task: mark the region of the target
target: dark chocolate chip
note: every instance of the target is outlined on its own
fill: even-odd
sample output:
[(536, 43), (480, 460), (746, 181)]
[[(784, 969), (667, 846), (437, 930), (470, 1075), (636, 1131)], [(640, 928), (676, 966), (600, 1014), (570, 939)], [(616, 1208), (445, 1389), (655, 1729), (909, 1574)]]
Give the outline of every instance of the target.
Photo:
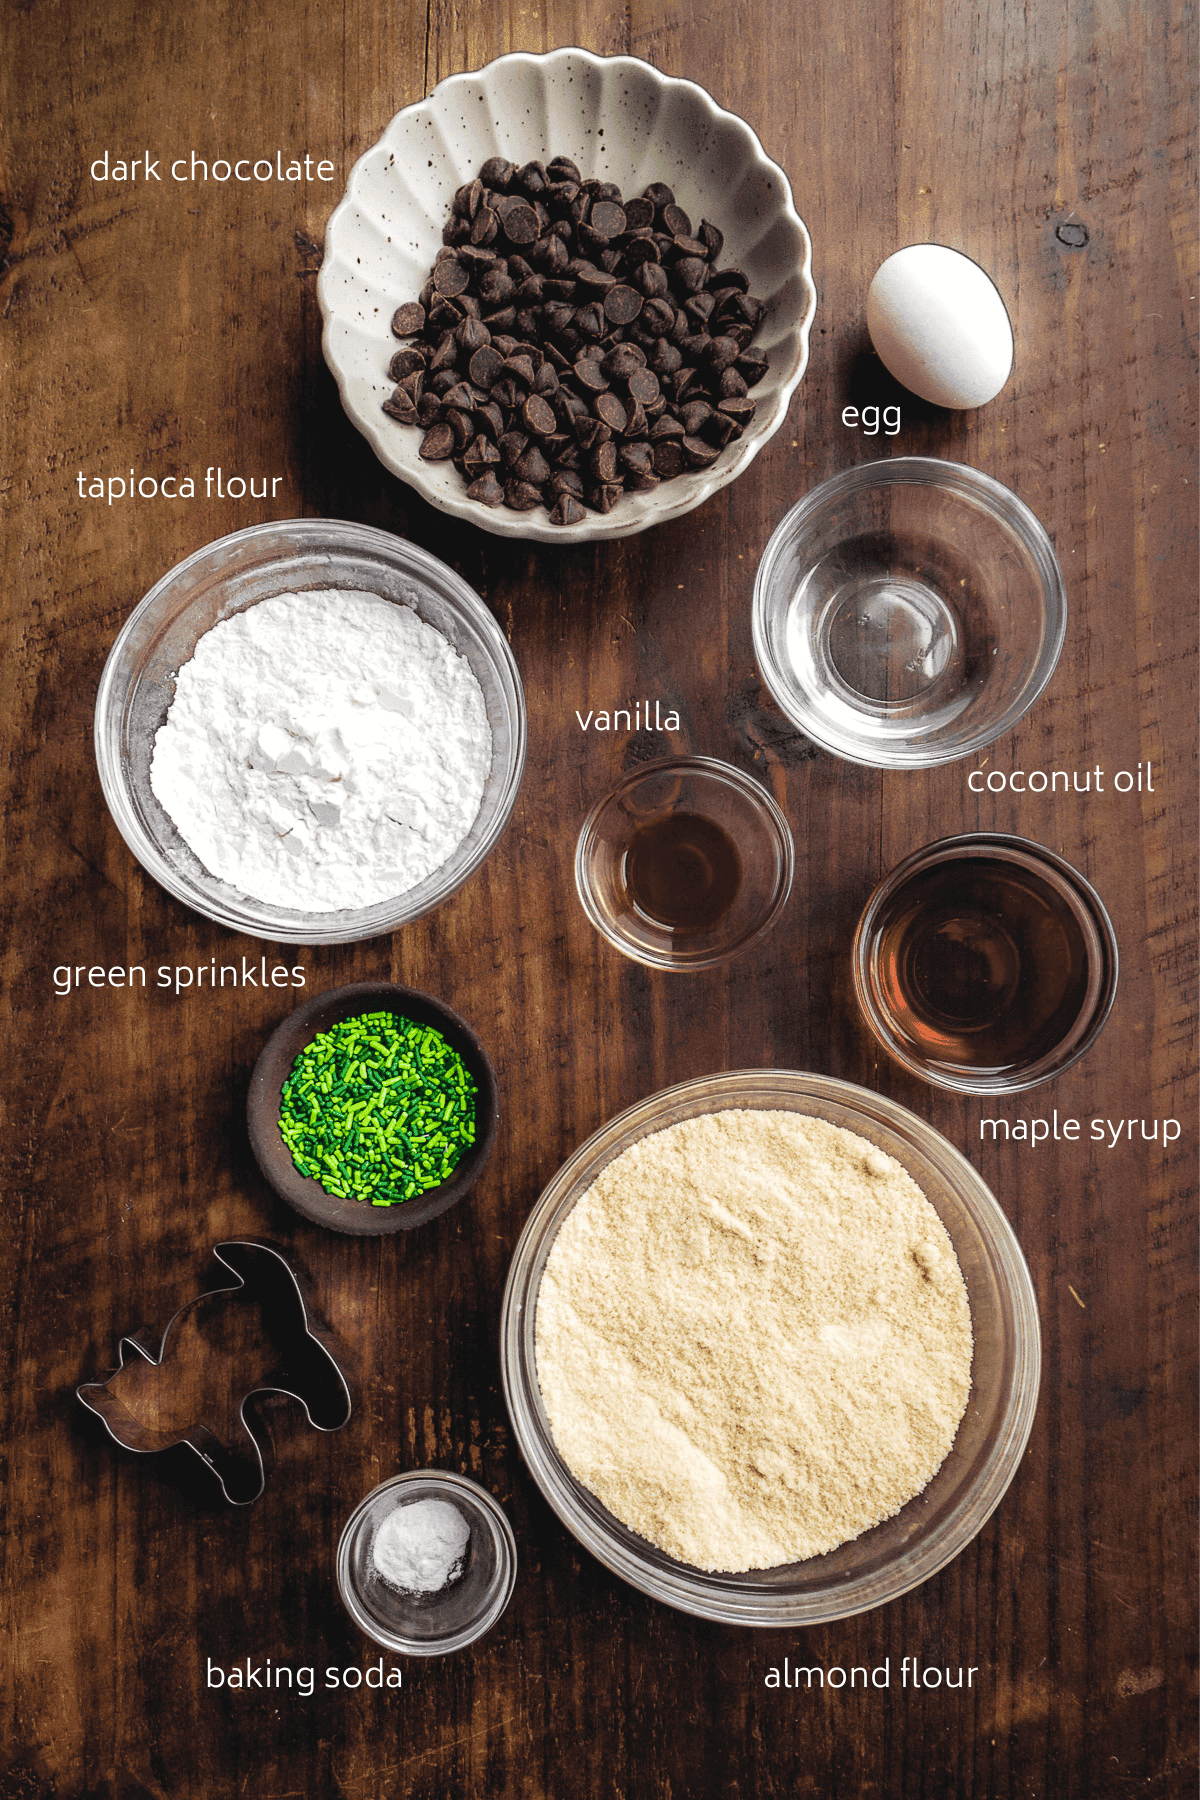
[(650, 201), (657, 210), (674, 204), (675, 197), (672, 189), (662, 182), (655, 182), (648, 185), (644, 191), (644, 197)]
[(476, 435), (464, 452), (464, 467), (475, 476), (482, 474), (487, 467), (500, 462), (500, 454), (494, 443), (481, 433)]
[(703, 427), (703, 435), (711, 442), (722, 448), (733, 438), (742, 436), (742, 428), (728, 415), (720, 411), (713, 412)]
[(541, 161), (529, 161), (517, 171), (516, 182), (527, 194), (534, 196), (543, 192), (547, 184), (547, 171)]
[(734, 364), (739, 354), (739, 347), (733, 335), (711, 338), (703, 353), (703, 359), (711, 370), (718, 374), (728, 367)]
[(454, 432), (448, 424), (441, 422), (431, 426), (423, 437), (418, 453), (421, 459), (429, 461), (438, 461), (447, 460), (452, 456), (455, 446)]
[(492, 208), (485, 206), (480, 208), (471, 224), (470, 239), (471, 247), (484, 248), (492, 244), (498, 236), (499, 224), (497, 215)]
[(611, 438), (611, 428), (598, 418), (582, 415), (575, 418), (574, 429), (579, 444), (583, 450), (588, 451)]
[(556, 494), (568, 493), (582, 499), (584, 492), (584, 484), (582, 478), (576, 471), (559, 468), (551, 477), (549, 484), (551, 491)]
[(505, 503), (511, 510), (528, 511), (541, 504), (542, 498), (539, 488), (530, 483), (517, 479), (511, 479), (505, 484), (504, 495)]
[(724, 244), (724, 237), (719, 229), (707, 221), (702, 221), (699, 230), (698, 235), (707, 248), (710, 261), (715, 263), (720, 254)]
[(503, 232), (511, 244), (519, 246), (533, 244), (540, 234), (538, 215), (526, 199), (511, 195), (496, 204)]
[(627, 383), (630, 396), (644, 406), (652, 404), (660, 395), (660, 383), (657, 375), (648, 368), (642, 368), (630, 374)]
[(610, 441), (597, 445), (590, 455), (589, 468), (598, 481), (605, 484), (615, 481), (617, 474), (617, 446)]
[(487, 187), (503, 192), (508, 189), (516, 172), (516, 166), (505, 158), (497, 156), (487, 160), (479, 171), (480, 179)]
[(722, 400), (719, 405), (718, 412), (732, 419), (743, 429), (750, 424), (756, 414), (756, 403), (747, 397)]
[(518, 430), (509, 430), (502, 434), (498, 440), (498, 447), (504, 462), (508, 467), (512, 467), (524, 453), (529, 443), (528, 435)]
[(514, 476), (538, 488), (549, 479), (551, 471), (548, 462), (536, 445), (530, 445), (518, 460), (511, 465)]
[(663, 203), (661, 214), (661, 221), (664, 228), (675, 239), (692, 237), (691, 221), (683, 209), (672, 203)]
[(494, 441), (498, 441), (505, 428), (505, 421), (503, 411), (497, 404), (490, 402), (476, 409), (475, 417), (481, 431), (485, 431)]
[(586, 338), (597, 340), (603, 336), (605, 328), (605, 318), (601, 307), (596, 301), (577, 309), (574, 318), (574, 328)]
[(643, 298), (631, 287), (619, 284), (613, 286), (604, 296), (604, 315), (611, 323), (617, 325), (627, 325), (637, 318), (643, 307)]
[(692, 467), (707, 467), (716, 461), (719, 452), (713, 445), (698, 437), (688, 435), (683, 438), (681, 445), (684, 458)]
[(601, 483), (589, 490), (586, 497), (588, 505), (601, 514), (608, 514), (620, 499), (623, 491), (621, 485)]
[(550, 522), (556, 525), (568, 526), (580, 522), (585, 516), (585, 510), (578, 499), (570, 493), (562, 492), (559, 496), (549, 515)]
[(593, 404), (595, 415), (611, 428), (612, 432), (619, 433), (625, 430), (627, 420), (626, 409), (616, 395), (609, 392), (598, 395)]
[(423, 372), (426, 364), (426, 355), (416, 348), (407, 348), (398, 351), (394, 354), (389, 365), (389, 378), (398, 383), (405, 377), (415, 372)]
[(398, 307), (393, 316), (391, 327), (393, 334), (399, 338), (409, 337), (417, 334), (423, 330), (425, 323), (425, 309), (417, 302), (407, 302)]
[(472, 384), (481, 389), (490, 389), (500, 376), (504, 366), (503, 358), (493, 344), (489, 343), (475, 351), (469, 362), (469, 373)]
[(412, 395), (405, 388), (397, 387), (389, 399), (383, 402), (384, 412), (401, 423), (407, 425), (415, 425), (417, 421), (417, 406)]
[(456, 341), (461, 351), (469, 358), (478, 350), (491, 343), (491, 333), (481, 320), (468, 316), (456, 330)]
[(557, 421), (553, 409), (544, 398), (532, 394), (524, 405), (521, 412), (522, 423), (529, 432), (541, 437), (548, 437), (554, 433)]
[(655, 218), (654, 202), (646, 197), (632, 199), (624, 203), (627, 230), (634, 231), (652, 226)]
[(675, 313), (668, 300), (656, 298), (646, 302), (641, 311), (640, 322), (646, 331), (653, 337), (662, 337), (670, 332), (675, 323)]
[(460, 294), (468, 287), (470, 279), (469, 273), (465, 266), (456, 259), (447, 259), (437, 266), (434, 273), (434, 287), (439, 294), (448, 297)]
[(673, 273), (678, 284), (687, 294), (694, 294), (703, 288), (708, 275), (708, 264), (697, 257), (683, 257), (675, 266)]
[(505, 492), (494, 471), (489, 469), (466, 489), (468, 497), (492, 508), (505, 504)]
[(574, 365), (574, 376), (579, 385), (588, 392), (598, 394), (603, 392), (610, 386), (602, 362), (594, 358), (583, 358)]
[(604, 240), (611, 240), (623, 234), (627, 227), (627, 217), (621, 205), (612, 199), (593, 201), (588, 223), (594, 235)]

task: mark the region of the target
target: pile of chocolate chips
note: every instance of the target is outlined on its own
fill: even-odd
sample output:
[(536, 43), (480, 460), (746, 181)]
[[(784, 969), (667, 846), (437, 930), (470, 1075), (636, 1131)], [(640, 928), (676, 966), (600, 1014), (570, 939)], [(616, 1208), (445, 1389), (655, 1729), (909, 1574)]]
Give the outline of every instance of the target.
[(656, 182), (627, 203), (614, 184), (583, 178), (574, 162), (559, 156), (546, 165), (491, 158), (455, 195), (443, 246), (418, 301), (400, 305), (391, 324), (394, 335), (409, 342), (391, 360), (389, 374), (398, 385), (383, 407), (391, 417), (425, 431), (418, 454), (427, 461), (453, 460), (469, 483), (468, 496), (485, 504), (525, 511), (544, 504), (554, 524), (571, 525), (585, 517), (585, 506), (606, 514), (625, 491), (645, 491), (689, 469), (707, 467), (749, 425), (756, 408), (748, 393), (768, 369), (767, 356), (749, 345), (764, 310), (739, 269), (718, 269), (723, 234), (706, 221), (696, 231), (667, 186)]

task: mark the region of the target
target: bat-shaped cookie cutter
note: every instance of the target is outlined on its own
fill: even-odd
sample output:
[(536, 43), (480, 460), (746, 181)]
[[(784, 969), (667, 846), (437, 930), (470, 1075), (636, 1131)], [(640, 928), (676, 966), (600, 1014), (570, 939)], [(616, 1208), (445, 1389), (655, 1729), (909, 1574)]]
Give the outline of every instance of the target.
[[(260, 1239), (245, 1238), (217, 1243), (213, 1253), (234, 1280), (196, 1296), (174, 1314), (161, 1336), (143, 1328), (120, 1338), (117, 1370), (104, 1382), (85, 1382), (75, 1390), (81, 1402), (100, 1418), (113, 1441), (139, 1454), (151, 1454), (182, 1444), (192, 1451), (216, 1477), (227, 1503), (247, 1505), (261, 1497), (267, 1479), (261, 1446), (245, 1411), (250, 1401), (258, 1394), (277, 1393), (301, 1403), (309, 1423), (322, 1433), (342, 1428), (351, 1416), (351, 1395), (328, 1334), (314, 1319), (298, 1275), (277, 1247)], [(187, 1313), (225, 1297), (234, 1306), (240, 1298), (258, 1301), (269, 1347), (278, 1352), (278, 1365), (241, 1393), (236, 1415), (254, 1456), (236, 1452), (201, 1418), (181, 1430), (161, 1430), (139, 1418), (118, 1392), (124, 1370), (145, 1378), (144, 1363), (161, 1370)], [(171, 1382), (170, 1371), (164, 1368), (161, 1381)], [(253, 1492), (245, 1491), (257, 1474)]]

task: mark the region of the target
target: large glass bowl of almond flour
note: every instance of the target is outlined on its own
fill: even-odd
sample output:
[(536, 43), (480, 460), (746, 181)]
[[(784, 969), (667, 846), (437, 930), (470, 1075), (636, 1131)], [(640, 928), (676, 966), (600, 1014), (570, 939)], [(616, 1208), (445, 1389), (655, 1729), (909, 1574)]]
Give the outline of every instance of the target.
[[(517, 1441), (534, 1479), (559, 1519), (602, 1564), (645, 1594), (700, 1618), (758, 1627), (795, 1627), (829, 1621), (886, 1604), (935, 1575), (978, 1535), (1013, 1479), (1031, 1430), (1040, 1377), (1040, 1339), (1035, 1294), (1019, 1244), (995, 1198), (968, 1162), (943, 1138), (909, 1111), (862, 1088), (821, 1076), (777, 1070), (747, 1070), (697, 1079), (660, 1092), (611, 1120), (567, 1161), (537, 1202), (514, 1253), (502, 1310), (501, 1355), (505, 1394)], [(602, 1172), (635, 1145), (680, 1123), (735, 1110), (795, 1114), (841, 1128), (898, 1163), (928, 1200), (950, 1240), (965, 1285), (971, 1322), (970, 1389), (948, 1453), (930, 1482), (893, 1515), (821, 1555), (741, 1573), (714, 1572), (671, 1556), (617, 1518), (571, 1471), (557, 1445), (538, 1375), (537, 1319), (540, 1290), (559, 1233)], [(715, 1354), (721, 1356), (721, 1321), (712, 1318), (707, 1336)], [(638, 1364), (638, 1345), (625, 1343), (619, 1352)], [(607, 1254), (599, 1237), (595, 1255)]]
[[(493, 848), (508, 819), (522, 778), (526, 743), (526, 707), (517, 665), (502, 631), (479, 597), (452, 569), (417, 546), (385, 531), (342, 521), (306, 518), (252, 527), (210, 543), (173, 568), (150, 590), (121, 629), (103, 671), (95, 712), (95, 753), (105, 799), (123, 839), (149, 874), (176, 899), (228, 928), (279, 943), (351, 942), (389, 933), (442, 903), (463, 884)], [(483, 697), (491, 740), (491, 762), (473, 824), (444, 861), (406, 890), (364, 905), (348, 890), (345, 905), (332, 910), (309, 910), (264, 901), (212, 873), (188, 844), (150, 786), (155, 741), (173, 700), (177, 676), (206, 632), (263, 600), (323, 592), (377, 598), (388, 606), (409, 609), (466, 663)]]

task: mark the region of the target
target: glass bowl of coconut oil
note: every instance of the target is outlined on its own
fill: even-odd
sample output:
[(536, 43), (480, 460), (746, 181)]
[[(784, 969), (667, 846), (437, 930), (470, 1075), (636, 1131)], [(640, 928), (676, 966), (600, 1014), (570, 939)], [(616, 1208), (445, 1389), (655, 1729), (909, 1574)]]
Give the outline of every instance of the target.
[(756, 575), (752, 620), (755, 653), (766, 684), (783, 713), (814, 742), (842, 759), (879, 768), (918, 768), (940, 765), (972, 754), (1012, 729), (1037, 699), (1053, 675), (1065, 637), (1067, 606), (1062, 574), (1047, 532), (1026, 504), (1002, 484), (974, 469), (932, 458), (899, 457), (851, 468), (820, 485), (790, 510), (771, 537)]

